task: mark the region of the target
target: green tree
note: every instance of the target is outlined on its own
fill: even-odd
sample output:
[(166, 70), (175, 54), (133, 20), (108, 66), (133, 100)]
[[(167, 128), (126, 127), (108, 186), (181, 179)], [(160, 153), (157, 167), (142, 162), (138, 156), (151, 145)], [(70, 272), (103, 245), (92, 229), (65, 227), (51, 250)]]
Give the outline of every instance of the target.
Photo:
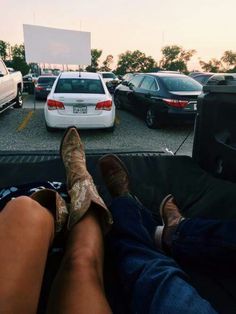
[(100, 58), (102, 54), (102, 50), (95, 49), (91, 49), (91, 65), (90, 65), (86, 67), (86, 71), (91, 72), (97, 72), (99, 69), (99, 58)]
[(207, 62), (200, 60), (199, 62), (202, 69), (207, 72), (211, 72), (216, 73), (221, 72), (221, 69), (222, 65), (221, 61), (214, 58), (212, 59)]
[(188, 71), (187, 66), (187, 64), (195, 53), (197, 51), (193, 49), (189, 50), (184, 50), (181, 46), (173, 45), (171, 46), (166, 46), (161, 49), (162, 54), (162, 58), (160, 61), (160, 67), (164, 69), (165, 70), (175, 71), (186, 72)]
[(235, 70), (236, 64), (236, 52), (234, 52), (231, 50), (227, 50), (227, 52), (226, 50), (221, 58), (221, 62), (222, 61), (224, 65), (224, 69), (225, 71), (229, 71), (230, 72)]
[(102, 71), (111, 71), (111, 65), (113, 62), (113, 57), (112, 55), (108, 55), (104, 61), (103, 60), (103, 64), (101, 68), (99, 69)]
[(9, 47), (9, 43), (8, 43), (4, 41), (0, 40), (0, 57), (5, 61), (8, 55), (8, 52), (7, 51)]
[(14, 45), (12, 48), (12, 66), (15, 70), (20, 71), (21, 71), (22, 75), (24, 75), (28, 73), (30, 68), (28, 64), (26, 63), (25, 56), (25, 48), (23, 44), (19, 45)]
[(138, 50), (136, 50), (132, 52), (131, 51), (127, 51), (124, 53), (119, 55), (119, 57), (117, 65), (116, 73), (122, 75), (129, 72), (149, 72), (153, 71), (156, 66), (156, 62), (155, 61), (151, 56), (147, 56), (142, 52)]

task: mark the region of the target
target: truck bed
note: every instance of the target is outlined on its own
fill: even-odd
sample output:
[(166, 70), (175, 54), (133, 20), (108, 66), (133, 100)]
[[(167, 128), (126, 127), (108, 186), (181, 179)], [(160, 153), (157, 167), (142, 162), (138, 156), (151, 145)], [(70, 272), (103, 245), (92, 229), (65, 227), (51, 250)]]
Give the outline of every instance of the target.
[[(236, 218), (235, 183), (230, 182), (215, 178), (199, 167), (189, 156), (168, 156), (158, 152), (136, 152), (115, 152), (124, 161), (130, 174), (133, 191), (152, 213), (157, 223), (160, 223), (158, 208), (161, 201), (166, 194), (173, 193), (184, 214), (189, 217), (204, 217), (224, 219), (229, 218)], [(65, 171), (61, 160), (57, 152), (40, 151), (42, 152), (0, 152), (0, 171), (1, 175), (0, 188), (8, 186), (30, 183), (30, 182), (51, 180), (65, 182)], [(205, 273), (203, 269), (196, 269), (190, 266), (185, 271), (189, 274), (192, 281), (201, 295), (210, 301), (220, 313), (236, 313), (236, 305), (235, 278), (226, 278), (219, 273), (215, 278)], [(57, 241), (49, 255), (38, 313), (44, 313), (49, 290), (52, 281), (60, 262), (63, 251), (63, 242)], [(125, 303), (114, 281), (115, 275), (111, 265), (106, 275), (107, 287), (107, 294), (112, 305), (114, 313), (128, 313)], [(109, 206), (110, 197), (103, 183), (97, 167), (97, 160), (108, 151), (86, 151), (87, 163), (88, 168), (94, 179), (99, 191)], [(108, 262), (110, 259), (109, 252), (107, 252)]]

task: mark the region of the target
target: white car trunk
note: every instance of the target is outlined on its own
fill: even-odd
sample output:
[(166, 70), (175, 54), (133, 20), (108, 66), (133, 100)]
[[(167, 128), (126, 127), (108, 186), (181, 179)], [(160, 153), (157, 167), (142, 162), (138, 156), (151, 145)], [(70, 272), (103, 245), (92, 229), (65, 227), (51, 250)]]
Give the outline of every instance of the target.
[(102, 110), (95, 110), (96, 106), (98, 102), (105, 101), (107, 100), (107, 96), (103, 94), (91, 94), (85, 95), (87, 94), (81, 94), (81, 98), (79, 94), (70, 94), (64, 93), (62, 94), (54, 94), (54, 95), (53, 99), (62, 102), (64, 105), (65, 109), (57, 109), (58, 113), (62, 115), (100, 115), (102, 112)]

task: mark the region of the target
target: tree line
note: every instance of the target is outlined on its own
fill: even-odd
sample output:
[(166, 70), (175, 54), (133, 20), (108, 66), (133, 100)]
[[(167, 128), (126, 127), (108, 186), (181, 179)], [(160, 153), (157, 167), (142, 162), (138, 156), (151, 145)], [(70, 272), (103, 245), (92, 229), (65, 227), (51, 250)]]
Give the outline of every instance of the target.
[[(158, 63), (152, 56), (148, 56), (143, 52), (139, 50), (131, 51), (127, 51), (119, 55), (117, 65), (115, 69), (113, 68), (114, 58), (111, 54), (107, 55), (101, 63), (102, 50), (96, 49), (91, 49), (91, 65), (87, 66), (86, 70), (91, 72), (104, 71), (114, 71), (116, 74), (121, 75), (131, 72), (154, 72), (160, 70), (178, 71), (189, 74), (188, 63), (197, 52), (193, 49), (187, 50), (180, 46), (176, 45), (168, 45), (161, 49), (162, 56)], [(0, 39), (0, 56), (4, 61), (8, 67), (11, 67), (22, 72), (23, 75), (27, 74), (29, 70), (33, 71), (35, 64), (27, 64), (25, 60), (25, 49), (23, 44), (17, 45), (12, 45)], [(220, 59), (213, 58), (208, 61), (200, 60), (199, 64), (204, 71), (217, 73), (220, 72), (236, 72), (236, 52), (230, 50), (225, 51)]]

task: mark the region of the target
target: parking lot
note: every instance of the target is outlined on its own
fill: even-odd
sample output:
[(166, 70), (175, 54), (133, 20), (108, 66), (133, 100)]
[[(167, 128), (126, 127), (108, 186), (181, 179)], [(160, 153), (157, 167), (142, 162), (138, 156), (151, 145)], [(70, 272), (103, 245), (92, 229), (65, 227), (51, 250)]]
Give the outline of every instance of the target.
[[(169, 126), (160, 130), (147, 128), (144, 121), (137, 117), (125, 111), (117, 110), (116, 115), (116, 127), (114, 133), (109, 133), (105, 130), (81, 130), (80, 133), (86, 149), (126, 150), (141, 151), (145, 150), (158, 151), (170, 151), (175, 152), (189, 133), (190, 135), (185, 142), (177, 154), (187, 155), (191, 156), (193, 139), (193, 126), (188, 125), (180, 126)], [(59, 148), (60, 140), (64, 131), (62, 129), (52, 133), (47, 132), (45, 127), (43, 110), (44, 102), (36, 101), (34, 107), (34, 97), (30, 95), (24, 95), (24, 102), (23, 109), (9, 109), (0, 115), (0, 127), (1, 137), (0, 150), (56, 150)]]

